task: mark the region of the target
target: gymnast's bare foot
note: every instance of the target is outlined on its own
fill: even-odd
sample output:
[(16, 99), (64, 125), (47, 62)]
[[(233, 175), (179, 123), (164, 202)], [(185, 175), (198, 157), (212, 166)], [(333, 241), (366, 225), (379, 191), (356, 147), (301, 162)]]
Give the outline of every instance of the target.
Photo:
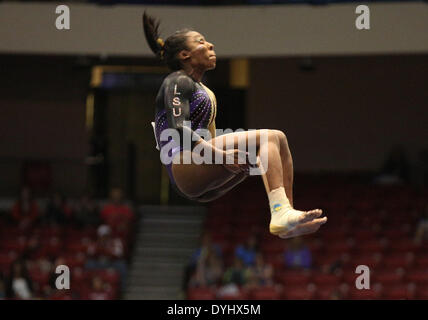
[(284, 239), (305, 235), (310, 234), (316, 232), (321, 226), (327, 222), (327, 217), (323, 217), (323, 218), (314, 219), (314, 220), (301, 224), (297, 225), (294, 229), (278, 234), (280, 238)]
[[(318, 219), (322, 214), (322, 210), (318, 209), (307, 211), (302, 211), (296, 210), (288, 204), (286, 205), (273, 208), (272, 212), (272, 216), (270, 224), (270, 232), (275, 235), (283, 235), (289, 233), (300, 226), (308, 226), (305, 224), (310, 222), (315, 221), (322, 224), (326, 222), (326, 218)], [(304, 227), (303, 229), (299, 228), (297, 232), (299, 233), (307, 231)]]

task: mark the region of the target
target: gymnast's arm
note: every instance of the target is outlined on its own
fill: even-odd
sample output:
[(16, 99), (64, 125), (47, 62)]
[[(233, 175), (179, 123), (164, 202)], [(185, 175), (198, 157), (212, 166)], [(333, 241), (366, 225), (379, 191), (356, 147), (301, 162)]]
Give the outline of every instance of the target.
[(192, 79), (191, 79), (186, 75), (178, 75), (169, 79), (165, 87), (164, 96), (164, 104), (166, 109), (167, 119), (170, 128), (175, 129), (178, 131), (181, 140), (176, 142), (184, 144), (184, 136), (197, 138), (191, 140), (190, 150), (193, 150), (196, 145), (203, 144), (203, 150), (211, 150), (213, 154), (212, 155), (214, 158), (217, 153), (221, 153), (224, 158), (226, 153), (224, 151), (214, 147), (213, 145), (202, 138), (194, 131), (193, 131), (189, 125), (185, 125), (185, 121), (190, 121), (190, 100), (194, 91), (195, 85)]

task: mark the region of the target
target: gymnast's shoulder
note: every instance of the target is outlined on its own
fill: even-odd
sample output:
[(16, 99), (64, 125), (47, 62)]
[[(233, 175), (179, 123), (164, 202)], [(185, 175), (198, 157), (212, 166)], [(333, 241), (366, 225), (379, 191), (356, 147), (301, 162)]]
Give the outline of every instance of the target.
[(169, 74), (164, 80), (163, 82), (163, 86), (168, 87), (174, 87), (176, 91), (177, 90), (179, 89), (183, 91), (192, 90), (195, 88), (195, 81), (182, 70), (178, 70)]

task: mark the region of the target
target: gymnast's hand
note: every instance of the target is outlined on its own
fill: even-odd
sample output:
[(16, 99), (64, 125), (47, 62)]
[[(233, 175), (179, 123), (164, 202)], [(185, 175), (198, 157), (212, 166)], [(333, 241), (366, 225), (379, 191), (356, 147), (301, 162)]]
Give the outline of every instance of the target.
[(231, 149), (233, 150), (228, 150), (224, 151), (223, 164), (222, 164), (226, 170), (235, 174), (246, 173), (247, 175), (249, 174), (249, 170), (251, 166), (248, 160), (248, 153), (244, 151), (242, 151), (238, 149)]

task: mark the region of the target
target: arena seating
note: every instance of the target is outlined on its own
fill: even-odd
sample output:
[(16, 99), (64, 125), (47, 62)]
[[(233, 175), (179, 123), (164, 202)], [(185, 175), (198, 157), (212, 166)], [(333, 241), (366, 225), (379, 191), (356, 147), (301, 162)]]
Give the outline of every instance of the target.
[[(224, 262), (227, 267), (233, 260), (235, 247), (246, 240), (249, 234), (257, 234), (260, 241), (260, 250), (268, 263), (274, 266), (276, 284), (282, 289), (268, 287), (247, 293), (247, 298), (254, 299), (428, 299), (428, 246), (424, 244), (418, 245), (413, 241), (418, 221), (424, 210), (428, 196), (427, 190), (416, 190), (409, 186), (384, 186), (367, 183), (357, 183), (343, 179), (326, 180), (312, 185), (301, 182), (295, 192), (295, 207), (301, 209), (322, 208), (329, 220), (317, 233), (302, 237), (312, 253), (313, 265), (309, 270), (288, 270), (284, 264), (284, 252), (289, 242), (268, 234), (269, 210), (262, 183), (253, 181), (245, 184), (210, 205), (204, 231), (210, 233), (214, 241), (222, 246)], [(359, 265), (367, 265), (370, 269), (370, 290), (356, 290), (355, 281), (358, 276), (354, 270)], [(322, 272), (324, 266), (331, 266), (339, 261), (339, 265), (333, 273)], [(190, 299), (198, 299), (198, 289), (189, 288)]]
[[(7, 218), (7, 211), (0, 215), (0, 274), (8, 278), (12, 263), (19, 258), (25, 259), (29, 277), (34, 287), (34, 299), (53, 299), (57, 300), (80, 299), (119, 299), (121, 295), (121, 282), (120, 273), (112, 267), (106, 267), (94, 269), (87, 269), (86, 264), (90, 258), (97, 259), (89, 255), (89, 246), (95, 244), (97, 239), (97, 226), (77, 227), (69, 225), (51, 226), (39, 223), (26, 230), (20, 229)], [(55, 290), (46, 290), (52, 288), (51, 277), (54, 270), (40, 268), (40, 261), (44, 260), (53, 263), (59, 258), (63, 258), (63, 263), (69, 267), (71, 276), (71, 288), (62, 292)], [(129, 258), (129, 248), (132, 238), (132, 229), (112, 235), (122, 238), (124, 246), (124, 259)], [(103, 283), (103, 288), (101, 292), (94, 293), (91, 287), (94, 277), (99, 277)]]

